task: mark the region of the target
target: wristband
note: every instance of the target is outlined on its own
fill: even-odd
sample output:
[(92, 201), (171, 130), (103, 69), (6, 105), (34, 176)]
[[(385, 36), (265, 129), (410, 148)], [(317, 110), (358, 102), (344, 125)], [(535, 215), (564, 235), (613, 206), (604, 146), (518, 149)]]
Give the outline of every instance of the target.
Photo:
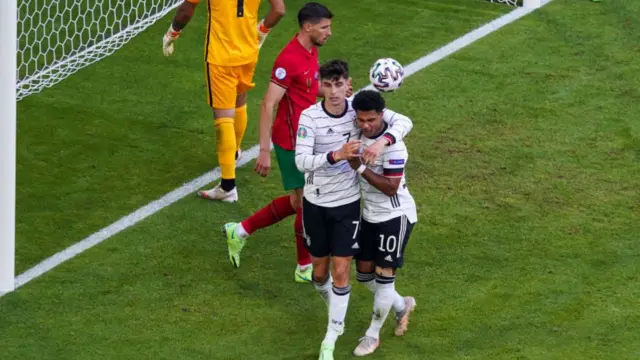
[(180, 29), (178, 30), (175, 29), (174, 24), (171, 24), (170, 29), (169, 27), (169, 32), (172, 37), (176, 37), (176, 36), (180, 35), (181, 31)]
[(364, 174), (362, 173), (366, 170), (366, 166), (363, 164), (361, 164), (356, 171), (359, 174)]
[(271, 29), (267, 28), (264, 24), (264, 22), (261, 22), (259, 25), (259, 31), (263, 33), (269, 33)]

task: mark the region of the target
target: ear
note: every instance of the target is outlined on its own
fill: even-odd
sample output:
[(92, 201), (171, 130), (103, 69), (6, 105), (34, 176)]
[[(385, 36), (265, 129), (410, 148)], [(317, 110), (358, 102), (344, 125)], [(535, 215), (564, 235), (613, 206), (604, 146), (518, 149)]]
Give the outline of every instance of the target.
[(313, 25), (310, 23), (308, 22), (304, 24), (302, 29), (306, 32), (310, 32), (312, 28)]

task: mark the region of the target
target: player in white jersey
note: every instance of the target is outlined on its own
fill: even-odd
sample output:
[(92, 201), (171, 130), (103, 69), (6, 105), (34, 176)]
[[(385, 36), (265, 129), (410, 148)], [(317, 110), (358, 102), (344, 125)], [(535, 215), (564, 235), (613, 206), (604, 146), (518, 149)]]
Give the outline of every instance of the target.
[[(403, 265), (403, 255), (413, 227), (417, 220), (416, 204), (407, 187), (404, 170), (409, 156), (404, 141), (399, 141), (383, 149), (382, 156), (366, 167), (358, 158), (349, 159), (349, 164), (359, 175), (364, 203), (363, 219), (361, 226), (360, 252), (356, 255), (358, 280), (368, 286), (374, 293), (373, 317), (370, 326), (354, 351), (354, 355), (361, 356), (373, 353), (379, 345), (379, 334), (391, 308), (395, 309), (397, 322), (395, 332), (397, 336), (403, 335), (407, 329), (408, 319), (416, 304), (414, 297), (402, 297), (395, 290), (395, 282), (396, 270)], [(363, 148), (373, 145), (385, 132), (388, 125), (383, 119), (385, 103), (381, 95), (374, 91), (363, 91), (355, 95), (352, 103), (357, 115), (356, 123), (362, 131), (361, 137)]]
[[(358, 156), (362, 142), (357, 139), (360, 131), (355, 124), (355, 112), (346, 96), (348, 80), (348, 64), (340, 60), (332, 60), (320, 67), (320, 78), (324, 95), (323, 101), (308, 108), (301, 113), (297, 135), (295, 160), (297, 168), (305, 174), (305, 185), (303, 191), (303, 224), (305, 243), (312, 256), (314, 286), (329, 306), (329, 321), (320, 352), (320, 359), (333, 359), (333, 350), (338, 336), (342, 334), (350, 293), (349, 277), (351, 260), (359, 250), (360, 212), (360, 189), (356, 172), (350, 166), (346, 160)], [(397, 117), (384, 138), (379, 139), (378, 145), (384, 145), (403, 137), (409, 132), (412, 126), (411, 120), (405, 117)], [(333, 285), (329, 279), (329, 267), (332, 262)]]

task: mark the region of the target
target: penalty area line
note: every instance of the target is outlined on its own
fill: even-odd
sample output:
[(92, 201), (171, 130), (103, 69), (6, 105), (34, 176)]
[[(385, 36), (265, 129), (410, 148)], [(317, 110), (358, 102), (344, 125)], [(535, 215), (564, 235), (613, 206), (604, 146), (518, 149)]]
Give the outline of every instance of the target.
[[(53, 255), (19, 275), (15, 279), (15, 289), (19, 288), (72, 258), (156, 213), (208, 184), (218, 180), (221, 175), (221, 171), (218, 167), (187, 183), (127, 215), (69, 247)], [(445, 58), (461, 49), (536, 10), (535, 8), (526, 8), (520, 7), (460, 37), (446, 45), (418, 59), (404, 67), (406, 78)], [(242, 158), (237, 162), (237, 168), (258, 157), (260, 147), (256, 145), (243, 152)], [(358, 91), (374, 89), (371, 84)], [(552, 0), (543, 0), (541, 5), (545, 5)], [(0, 292), (0, 297), (6, 294)]]

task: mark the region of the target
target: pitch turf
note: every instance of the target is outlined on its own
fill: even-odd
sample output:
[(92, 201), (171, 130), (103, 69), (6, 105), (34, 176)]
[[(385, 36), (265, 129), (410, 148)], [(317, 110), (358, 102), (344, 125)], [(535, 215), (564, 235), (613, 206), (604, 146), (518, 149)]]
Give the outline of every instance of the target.
[[(397, 279), (399, 292), (416, 296), (419, 305), (405, 337), (395, 338), (388, 322), (377, 359), (637, 359), (640, 345), (638, 304), (640, 261), (636, 240), (640, 234), (640, 167), (639, 76), (640, 4), (629, 0), (602, 2), (557, 0), (546, 7), (406, 80), (400, 92), (387, 96), (389, 107), (413, 117), (416, 126), (407, 141), (410, 152), (407, 181), (419, 205), (420, 220), (408, 245), (406, 265)], [(243, 252), (242, 268), (235, 270), (227, 263), (225, 245), (217, 235), (222, 222), (242, 218), (281, 193), (277, 169), (266, 180), (252, 174), (252, 163), (238, 172), (241, 202), (235, 205), (213, 204), (190, 196), (1, 299), (0, 344), (4, 358), (105, 358), (314, 359), (324, 332), (327, 311), (312, 287), (293, 283), (294, 246), (291, 219), (253, 237)], [(168, 19), (133, 40), (123, 50), (46, 91), (19, 103), (18, 272), (22, 271), (214, 166), (214, 140), (210, 116), (204, 101), (201, 52), (204, 14), (202, 10), (177, 44), (175, 58), (163, 59), (158, 43)], [(357, 87), (365, 85), (368, 65), (379, 56), (392, 56), (405, 64), (509, 10), (503, 6), (473, 1), (403, 1), (401, 6), (370, 0), (357, 2), (326, 1), (336, 14), (334, 36), (320, 54), (323, 60), (338, 56), (349, 59)], [(338, 340), (336, 358), (348, 357), (369, 323), (372, 295), (355, 284), (347, 317), (347, 332)], [(295, 30), (294, 12), (301, 2), (296, 0), (261, 54), (256, 90), (250, 100), (253, 119), (274, 57)], [(247, 146), (256, 143), (257, 127), (253, 122), (245, 139)]]

